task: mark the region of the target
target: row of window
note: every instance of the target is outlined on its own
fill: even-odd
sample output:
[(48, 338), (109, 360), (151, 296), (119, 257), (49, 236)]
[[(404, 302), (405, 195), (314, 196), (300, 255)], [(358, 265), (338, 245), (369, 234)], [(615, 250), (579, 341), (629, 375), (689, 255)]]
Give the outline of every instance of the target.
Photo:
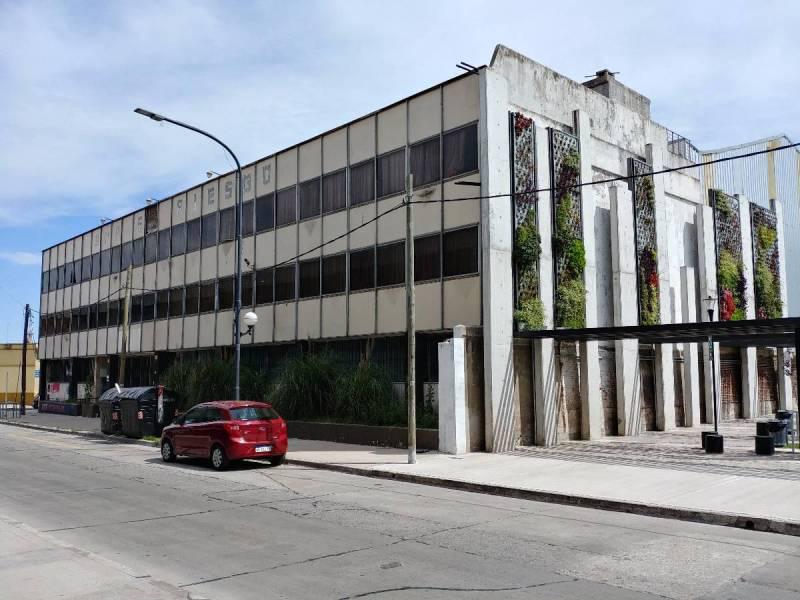
[[(235, 239), (236, 219), (234, 206), (158, 231), (157, 206), (148, 208), (146, 236), (124, 243), (42, 273), (42, 292), (52, 291), (99, 277), (122, 272), (130, 266), (137, 267)], [(298, 212), (300, 220), (343, 209), (347, 207), (347, 169), (343, 169), (243, 203), (242, 232), (247, 236), (297, 222)], [(477, 124), (473, 124), (409, 146), (410, 171), (415, 175), (415, 187), (451, 177), (478, 170)], [(371, 202), (378, 198), (404, 192), (406, 149), (402, 148), (350, 167), (350, 205), (355, 206)]]
[[(405, 241), (378, 246), (258, 270), (242, 275), (242, 306), (252, 306), (343, 293), (347, 291), (355, 292), (405, 283)], [(130, 323), (136, 323), (164, 318), (227, 310), (234, 308), (235, 281), (233, 276), (213, 281), (199, 283), (131, 296)], [(416, 238), (414, 242), (415, 256), (415, 281), (420, 282), (478, 272), (478, 227), (470, 227)], [(119, 325), (123, 317), (123, 300), (116, 299), (41, 317), (40, 335), (53, 335)]]

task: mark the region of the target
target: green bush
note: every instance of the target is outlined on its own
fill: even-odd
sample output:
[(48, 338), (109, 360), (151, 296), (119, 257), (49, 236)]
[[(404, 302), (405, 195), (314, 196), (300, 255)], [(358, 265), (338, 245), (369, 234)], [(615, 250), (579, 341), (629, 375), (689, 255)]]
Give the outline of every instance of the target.
[(519, 272), (526, 272), (535, 268), (538, 262), (541, 252), (541, 239), (535, 221), (535, 215), (533, 210), (530, 210), (522, 224), (518, 227), (515, 242), (515, 260), (517, 268)]
[(343, 373), (336, 381), (335, 394), (336, 418), (347, 422), (376, 425), (405, 425), (407, 421), (407, 410), (405, 404), (396, 401), (393, 396), (391, 379), (385, 369), (370, 363), (363, 362), (356, 367)]
[(576, 278), (567, 280), (561, 282), (556, 295), (556, 309), (559, 327), (574, 328), (583, 328), (585, 325), (585, 298), (586, 292), (584, 284), (581, 279)]
[(782, 301), (780, 295), (780, 291), (779, 284), (767, 265), (763, 263), (758, 263), (755, 268), (754, 287), (756, 304), (759, 318), (778, 318), (782, 317)]
[(334, 359), (326, 353), (317, 353), (307, 352), (286, 359), (278, 370), (269, 400), (282, 416), (291, 419), (302, 419), (326, 417), (334, 413), (333, 395), (336, 381), (340, 371), (339, 367)]
[(233, 397), (233, 385), (234, 373), (232, 361), (215, 357), (196, 360), (179, 360), (173, 363), (160, 378), (162, 383), (177, 396), (179, 410), (185, 410), (199, 403), (214, 400), (225, 400)]
[(524, 330), (541, 330), (544, 326), (544, 307), (542, 301), (536, 297), (531, 297), (520, 302), (519, 309), (515, 312), (514, 317)]
[(585, 268), (586, 261), (585, 256), (585, 247), (582, 239), (574, 238), (566, 246), (564, 250), (563, 256), (565, 260), (565, 266), (569, 275), (576, 278), (581, 276)]

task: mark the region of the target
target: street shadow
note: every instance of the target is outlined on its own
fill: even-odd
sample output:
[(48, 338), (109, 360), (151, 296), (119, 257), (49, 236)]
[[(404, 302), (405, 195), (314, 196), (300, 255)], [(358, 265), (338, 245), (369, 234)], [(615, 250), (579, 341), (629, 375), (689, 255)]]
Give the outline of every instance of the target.
[[(160, 464), (172, 468), (197, 471), (214, 471), (208, 459), (192, 457), (182, 457), (171, 463), (167, 463), (158, 457), (147, 458), (144, 462), (152, 464)], [(276, 468), (267, 461), (263, 461), (248, 459), (238, 461), (234, 461), (229, 464), (226, 470), (231, 472), (257, 470), (265, 468), (269, 469)]]

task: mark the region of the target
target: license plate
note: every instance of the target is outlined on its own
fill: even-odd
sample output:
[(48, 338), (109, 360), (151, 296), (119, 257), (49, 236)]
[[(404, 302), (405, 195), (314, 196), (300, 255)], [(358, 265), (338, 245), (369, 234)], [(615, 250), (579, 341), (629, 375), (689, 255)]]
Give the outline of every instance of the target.
[(272, 449), (272, 447), (268, 445), (266, 446), (258, 446), (254, 449), (256, 453), (261, 453), (270, 452)]

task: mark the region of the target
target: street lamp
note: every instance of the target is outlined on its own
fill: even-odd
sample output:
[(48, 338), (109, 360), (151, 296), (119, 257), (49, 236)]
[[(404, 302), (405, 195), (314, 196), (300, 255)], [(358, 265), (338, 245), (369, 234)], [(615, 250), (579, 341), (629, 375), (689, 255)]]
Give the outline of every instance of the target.
[(254, 328), (258, 321), (258, 317), (256, 313), (251, 311), (247, 311), (244, 315), (242, 319), (244, 324), (247, 328), (247, 330), (239, 333), (240, 337), (248, 335), (252, 337)]
[[(704, 439), (704, 446), (707, 453), (722, 453), (722, 437), (719, 433), (718, 426), (718, 396), (717, 392), (715, 355), (712, 335), (709, 330), (708, 341), (709, 358), (711, 365), (712, 374), (711, 381), (712, 396), (713, 402), (714, 440), (709, 440), (708, 434)], [(714, 316), (717, 299), (710, 295), (705, 300), (709, 324), (714, 321)]]
[[(234, 312), (234, 319), (232, 331), (234, 346), (234, 367), (235, 371), (234, 400), (240, 400), (240, 359), (241, 355), (240, 340), (240, 323), (242, 276), (241, 272), (242, 220), (242, 198), (243, 194), (242, 187), (243, 180), (240, 162), (232, 150), (223, 142), (212, 134), (190, 125), (141, 108), (136, 108), (134, 112), (158, 122), (167, 122), (177, 126), (200, 134), (212, 140), (224, 148), (231, 156), (235, 162), (237, 173), (237, 196), (235, 200), (236, 210), (236, 266)], [(252, 331), (252, 326), (248, 331)]]

